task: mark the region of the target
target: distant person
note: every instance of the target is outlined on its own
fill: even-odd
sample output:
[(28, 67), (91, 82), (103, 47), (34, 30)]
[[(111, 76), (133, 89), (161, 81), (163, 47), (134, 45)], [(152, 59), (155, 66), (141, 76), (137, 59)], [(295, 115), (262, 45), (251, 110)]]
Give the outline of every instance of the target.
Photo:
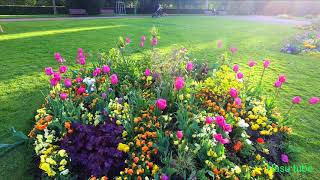
[(163, 15), (162, 9), (163, 9), (160, 3), (158, 3), (155, 8), (155, 12), (153, 13), (152, 17), (159, 17)]

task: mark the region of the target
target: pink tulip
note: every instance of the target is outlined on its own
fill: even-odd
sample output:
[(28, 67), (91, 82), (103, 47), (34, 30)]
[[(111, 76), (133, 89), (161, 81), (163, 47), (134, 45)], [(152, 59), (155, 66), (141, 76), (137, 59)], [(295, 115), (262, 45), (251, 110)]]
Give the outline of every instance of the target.
[(192, 71), (193, 67), (193, 66), (192, 62), (188, 62), (186, 65), (187, 72), (188, 71)]
[(130, 38), (126, 37), (126, 41), (125, 39), (126, 43), (126, 44), (130, 44), (131, 41)]
[(50, 80), (50, 84), (53, 86), (56, 86), (57, 85), (59, 81), (55, 78), (51, 78)]
[(180, 141), (183, 137), (183, 131), (177, 131), (176, 134), (177, 137)]
[(181, 77), (177, 77), (175, 81), (175, 89), (178, 90), (182, 89), (185, 85), (184, 79)]
[(231, 47), (230, 50), (232, 53), (232, 54), (236, 53), (238, 49), (235, 47)]
[(235, 97), (235, 104), (239, 106), (240, 104), (241, 106), (241, 99), (237, 97), (236, 99)]
[(292, 98), (292, 103), (295, 104), (300, 104), (301, 101), (301, 97), (300, 96), (296, 96)]
[(205, 122), (207, 124), (212, 124), (213, 120), (213, 118), (208, 116), (207, 115)]
[(77, 94), (79, 95), (83, 94), (86, 90), (85, 87), (81, 87), (77, 89)]
[(72, 80), (68, 78), (67, 77), (64, 81), (65, 87), (67, 87), (67, 88), (72, 86)]
[(59, 69), (60, 74), (61, 73), (65, 73), (68, 69), (68, 67), (66, 66), (60, 66)]
[(222, 134), (215, 134), (214, 136), (215, 140), (221, 143), (221, 144), (225, 144), (228, 143), (228, 140), (223, 138)]
[(276, 88), (280, 88), (282, 86), (282, 82), (280, 81), (276, 81), (274, 85)]
[(320, 101), (319, 97), (312, 97), (309, 99), (309, 103), (310, 105), (314, 105), (320, 102)]
[(233, 71), (237, 73), (239, 70), (239, 65), (235, 64), (233, 67)]
[(164, 99), (158, 99), (156, 102), (156, 106), (161, 110), (162, 110), (166, 109), (167, 105), (167, 101)]
[(146, 36), (142, 36), (141, 39), (142, 42), (146, 41)]
[(252, 60), (251, 59), (248, 63), (249, 68), (250, 67), (254, 67), (256, 64), (256, 62)]
[(116, 74), (113, 74), (110, 76), (111, 82), (112, 85), (117, 85), (118, 83), (118, 78)]
[(144, 47), (144, 42), (142, 40), (139, 44), (140, 47)]
[(107, 74), (108, 73), (110, 73), (110, 67), (107, 65), (103, 65), (102, 67), (102, 71)]
[(220, 48), (218, 49), (222, 48), (222, 41), (220, 40), (218, 40), (217, 44), (217, 48)]
[(45, 70), (45, 74), (49, 76), (50, 76), (54, 73), (52, 68), (50, 67), (46, 67)]
[(76, 83), (80, 83), (84, 80), (80, 77), (78, 77), (75, 79)]
[(101, 74), (101, 69), (100, 68), (96, 68), (93, 73), (94, 78), (95, 77)]
[(271, 62), (268, 60), (264, 60), (263, 63), (264, 68), (267, 69), (269, 66)]
[(68, 98), (68, 94), (66, 93), (61, 93), (60, 96), (61, 101), (62, 100), (66, 100)]
[(85, 65), (86, 63), (86, 59), (83, 57), (82, 56), (79, 60), (79, 61), (81, 65)]
[(223, 130), (226, 132), (231, 132), (232, 130), (232, 126), (230, 124), (226, 124), (223, 126)]
[(221, 127), (223, 127), (226, 123), (226, 122), (223, 116), (218, 116), (214, 118), (216, 119), (215, 120), (217, 124)]
[(151, 74), (151, 70), (150, 69), (146, 69), (144, 73), (145, 76), (150, 76)]
[(237, 98), (238, 97), (238, 93), (237, 89), (233, 88), (231, 88), (230, 91), (230, 96), (233, 98)]
[(55, 53), (54, 56), (58, 63), (60, 64), (64, 62), (64, 60), (61, 55), (60, 53)]
[(61, 77), (59, 73), (55, 72), (54, 71), (53, 76), (57, 81), (60, 81), (61, 79)]
[(286, 82), (286, 76), (284, 75), (279, 75), (279, 76), (278, 80), (282, 83)]
[(158, 44), (158, 40), (155, 36), (154, 39), (153, 37), (151, 42), (152, 46), (156, 46)]
[(238, 71), (237, 76), (238, 79), (242, 79), (244, 76), (245, 75), (241, 72), (239, 72)]

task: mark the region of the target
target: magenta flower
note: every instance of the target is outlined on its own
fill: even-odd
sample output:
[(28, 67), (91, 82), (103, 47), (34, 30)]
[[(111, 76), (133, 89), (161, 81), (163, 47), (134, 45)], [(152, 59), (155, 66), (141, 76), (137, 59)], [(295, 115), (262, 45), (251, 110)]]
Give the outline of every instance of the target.
[(151, 70), (150, 69), (146, 69), (144, 73), (145, 76), (150, 76), (151, 74)]
[(63, 64), (64, 60), (61, 55), (61, 54), (57, 52), (57, 53), (54, 54), (54, 57), (60, 65), (62, 62)]
[(62, 100), (66, 100), (68, 98), (68, 94), (63, 92), (63, 93), (60, 94), (60, 99)]
[(78, 77), (75, 79), (76, 83), (80, 83), (84, 80), (80, 77)]
[(107, 74), (108, 73), (110, 73), (110, 67), (107, 65), (103, 65), (102, 67), (102, 71)]
[(59, 73), (55, 72), (53, 74), (53, 78), (54, 78), (58, 81), (62, 80), (61, 79), (61, 77)]
[(184, 79), (181, 77), (177, 77), (175, 81), (175, 89), (178, 90), (182, 89), (185, 85)]
[(230, 96), (233, 98), (237, 98), (238, 97), (238, 93), (237, 89), (233, 88), (230, 88)]
[(67, 87), (67, 88), (72, 86), (72, 80), (68, 78), (67, 77), (64, 81), (65, 87)]
[(82, 58), (79, 58), (79, 61), (81, 65), (85, 65), (86, 63), (86, 59), (84, 57), (80, 57)]
[(142, 36), (141, 39), (142, 42), (146, 41), (146, 36)]
[(183, 131), (177, 131), (176, 134), (177, 137), (180, 141), (183, 137)]
[(309, 103), (310, 105), (314, 105), (320, 102), (320, 101), (319, 97), (312, 97), (309, 99)]
[(288, 163), (289, 161), (289, 159), (287, 155), (285, 154), (281, 154), (281, 161), (285, 163)]
[(162, 174), (160, 178), (160, 180), (171, 180), (168, 178), (170, 177), (165, 174)]
[(279, 75), (278, 81), (280, 81), (282, 83), (286, 82), (286, 76), (284, 75)]
[(218, 116), (216, 117), (215, 118), (216, 124), (217, 124), (221, 127), (223, 127), (226, 123), (226, 122), (223, 116)]
[(215, 134), (214, 136), (215, 140), (221, 143), (221, 144), (225, 144), (228, 143), (228, 140), (223, 138), (222, 134)]
[(320, 39), (320, 34), (319, 34), (315, 37), (318, 39)]
[(52, 68), (50, 67), (46, 67), (45, 70), (45, 74), (49, 76), (50, 76), (54, 73)]
[(274, 85), (276, 88), (280, 88), (282, 86), (282, 82), (278, 80), (279, 81), (276, 81)]
[(244, 76), (245, 75), (241, 72), (239, 72), (238, 71), (237, 76), (238, 79), (242, 79)]
[(226, 124), (223, 126), (223, 130), (226, 132), (231, 132), (232, 130), (232, 126), (230, 124)]
[(212, 124), (213, 120), (213, 118), (209, 116), (207, 116), (205, 120), (205, 123), (208, 124)]
[(239, 65), (235, 64), (233, 67), (233, 71), (237, 73), (239, 70)]
[(220, 40), (218, 40), (217, 44), (217, 48), (220, 48), (218, 49), (222, 48), (222, 41)]
[(301, 97), (300, 96), (296, 96), (292, 98), (292, 103), (295, 104), (300, 104), (301, 101)]
[(237, 97), (236, 99), (235, 97), (235, 104), (239, 106), (240, 104), (241, 106), (241, 99)]
[(153, 37), (151, 42), (152, 46), (156, 46), (158, 44), (158, 40), (155, 36), (154, 39)]
[(57, 85), (59, 81), (55, 78), (51, 78), (50, 80), (50, 84), (53, 86), (56, 86)]
[(101, 97), (104, 99), (108, 96), (107, 95), (106, 93), (102, 93)]
[(65, 73), (68, 69), (68, 67), (66, 66), (60, 66), (59, 69), (60, 74), (61, 73)]
[(93, 72), (93, 76), (95, 77), (101, 74), (101, 69), (100, 68), (96, 68)]
[(125, 42), (126, 40), (126, 44), (130, 44), (131, 41), (130, 38), (126, 37)]
[(192, 71), (193, 67), (193, 66), (192, 62), (189, 61), (186, 65), (187, 72), (188, 71)]
[(161, 110), (162, 110), (166, 109), (167, 105), (167, 101), (165, 99), (161, 99), (161, 98), (156, 101), (156, 106)]
[(235, 47), (231, 47), (230, 50), (232, 53), (232, 54), (236, 53), (238, 49)]
[(267, 69), (269, 66), (271, 62), (269, 61), (271, 60), (264, 60), (263, 63), (264, 68)]
[(250, 67), (254, 67), (256, 64), (257, 63), (253, 60), (250, 60), (248, 63), (249, 68)]
[(118, 78), (116, 74), (113, 74), (110, 76), (111, 82), (112, 85), (117, 85), (118, 83)]
[(83, 94), (86, 90), (85, 87), (81, 87), (77, 89), (77, 94), (79, 95)]
[(140, 47), (144, 47), (144, 42), (142, 40), (139, 44)]

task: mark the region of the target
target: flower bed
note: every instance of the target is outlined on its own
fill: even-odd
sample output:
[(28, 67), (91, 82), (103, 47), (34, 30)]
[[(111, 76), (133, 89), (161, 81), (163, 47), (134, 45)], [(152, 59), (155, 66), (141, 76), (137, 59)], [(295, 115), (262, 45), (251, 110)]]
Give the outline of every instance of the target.
[[(170, 56), (162, 55), (156, 47), (158, 43), (158, 32), (153, 28), (151, 40), (151, 50), (147, 50), (148, 43), (144, 35), (138, 45), (146, 52), (136, 56), (130, 56), (130, 47), (134, 45), (129, 38), (119, 38), (118, 48), (113, 48), (107, 53), (101, 53), (97, 63), (91, 67), (86, 65), (89, 57), (80, 47), (76, 60), (78, 67), (72, 70), (66, 65), (67, 61), (58, 53), (54, 54), (59, 66), (57, 72), (50, 67), (45, 68), (51, 87), (43, 105), (37, 112), (34, 127), (28, 136), (34, 140), (34, 146), (43, 178), (72, 179), (178, 179), (198, 179), (227, 178), (239, 179), (262, 178), (274, 178), (277, 174), (267, 166), (274, 163), (279, 165), (288, 163), (288, 137), (292, 130), (287, 124), (289, 111), (285, 116), (281, 116), (275, 105), (275, 100), (281, 87), (286, 85), (286, 76), (280, 75), (275, 84), (275, 92), (268, 96), (261, 94), (261, 86), (263, 82), (263, 76), (270, 64), (269, 60), (263, 61), (263, 72), (259, 82), (250, 82), (250, 77), (245, 77), (238, 65), (233, 65), (231, 61), (232, 54), (238, 52), (235, 47), (221, 57), (222, 63), (210, 70), (207, 64), (191, 61), (185, 48), (175, 49)], [(254, 61), (249, 61), (249, 68), (255, 68), (258, 64)], [(309, 103), (314, 104), (319, 103), (319, 98), (313, 97)], [(294, 97), (293, 105), (300, 103), (301, 97)], [(222, 42), (218, 41), (218, 48), (222, 48)]]

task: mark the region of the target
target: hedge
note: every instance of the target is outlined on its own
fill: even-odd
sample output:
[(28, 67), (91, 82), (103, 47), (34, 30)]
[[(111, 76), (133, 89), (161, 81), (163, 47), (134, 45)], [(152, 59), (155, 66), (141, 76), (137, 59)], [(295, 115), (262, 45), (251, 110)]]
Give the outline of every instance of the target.
[[(44, 14), (53, 14), (53, 7), (48, 6), (44, 7), (28, 6), (0, 6), (0, 14), (3, 15), (25, 15)], [(65, 14), (68, 12), (66, 8), (62, 6), (58, 6), (60, 7), (57, 7), (57, 12), (60, 14)]]

